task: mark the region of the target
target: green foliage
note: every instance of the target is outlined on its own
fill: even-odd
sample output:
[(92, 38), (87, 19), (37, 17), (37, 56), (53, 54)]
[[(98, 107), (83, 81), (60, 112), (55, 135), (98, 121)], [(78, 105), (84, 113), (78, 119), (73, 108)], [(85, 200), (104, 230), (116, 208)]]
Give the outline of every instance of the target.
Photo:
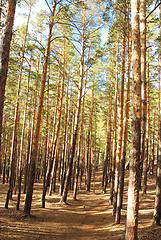
[[(61, 125), (61, 135), (63, 135), (65, 112), (65, 102), (67, 97), (69, 106), (68, 123), (69, 139), (72, 129), (74, 112), (76, 108), (77, 97), (79, 86), (80, 72), (82, 37), (83, 13), (85, 17), (84, 38), (85, 45), (84, 52), (85, 63), (84, 68), (84, 80), (88, 69), (87, 80), (87, 87), (85, 99), (84, 126), (84, 142), (86, 141), (85, 137), (87, 133), (89, 125), (89, 118), (91, 106), (92, 90), (92, 82), (95, 78), (94, 93), (93, 132), (93, 152), (100, 148), (101, 161), (103, 162), (104, 151), (106, 142), (106, 126), (108, 115), (109, 105), (108, 107), (109, 91), (112, 91), (112, 125), (113, 123), (113, 117), (115, 94), (116, 68), (116, 63), (117, 41), (119, 41), (119, 55), (118, 70), (120, 79), (120, 67), (121, 57), (122, 39), (124, 27), (123, 25), (125, 1), (121, 0), (113, 1), (99, 1), (95, 0), (79, 1), (67, 1), (59, 1), (56, 9), (55, 22), (52, 36), (47, 78), (49, 78), (49, 132), (52, 136), (54, 114), (56, 109), (56, 102), (58, 90), (57, 87), (59, 78), (62, 78), (64, 67), (64, 55), (65, 57), (65, 89), (67, 86), (67, 80), (69, 77), (69, 92), (68, 96), (64, 95)], [(26, 26), (26, 22), (16, 28), (13, 34), (6, 90), (4, 112), (4, 120), (5, 122), (4, 133), (9, 132), (11, 137), (14, 120), (14, 111), (17, 95), (17, 82), (19, 74), (21, 55), (24, 49), (24, 59), (22, 77), (22, 82), (20, 98), (19, 143), (23, 122), (23, 115), (27, 91), (27, 84), (30, 68), (30, 81), (29, 94), (27, 104), (27, 113), (26, 134), (33, 117), (34, 111), (37, 111), (41, 77), (43, 69), (43, 65), (50, 13), (44, 10), (40, 10), (32, 19), (27, 36), (26, 47), (22, 49), (25, 36)], [(150, 101), (151, 111), (158, 107), (158, 75), (159, 71), (158, 64), (158, 56), (160, 51), (159, 16), (155, 11), (148, 19), (147, 26), (147, 38), (148, 40), (147, 49), (150, 65)], [(47, 84), (46, 82), (45, 100), (42, 117), (41, 134), (42, 150), (40, 155), (43, 156), (44, 152), (44, 140), (46, 132), (47, 96)], [(104, 46), (102, 47), (100, 29), (106, 26), (107, 23), (108, 39)], [(131, 118), (132, 106), (130, 106), (129, 133), (128, 131), (127, 153), (130, 151), (131, 127)], [(27, 9), (32, 5), (35, 12), (36, 7), (36, 1), (21, 1), (21, 5)], [(152, 1), (148, 1), (148, 12), (150, 12), (152, 7)], [(27, 134), (25, 140), (27, 143)]]

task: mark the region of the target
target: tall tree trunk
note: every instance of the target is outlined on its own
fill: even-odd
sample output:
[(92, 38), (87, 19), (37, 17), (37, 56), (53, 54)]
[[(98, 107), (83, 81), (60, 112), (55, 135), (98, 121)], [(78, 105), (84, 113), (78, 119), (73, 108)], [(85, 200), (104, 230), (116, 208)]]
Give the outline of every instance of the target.
[(108, 181), (108, 176), (110, 164), (111, 154), (111, 120), (112, 104), (112, 84), (110, 84), (109, 91), (109, 98), (108, 115), (107, 131), (106, 135), (107, 134), (106, 144), (105, 148), (104, 165), (104, 177), (103, 192), (106, 193), (106, 189)]
[(29, 114), (29, 120), (28, 129), (27, 144), (26, 160), (24, 170), (24, 176), (23, 191), (24, 195), (26, 192), (27, 180), (28, 180), (29, 164), (30, 153), (31, 141), (31, 128), (30, 130), (31, 124), (31, 117)]
[(22, 167), (23, 161), (24, 145), (24, 138), (25, 134), (26, 120), (27, 105), (28, 101), (29, 87), (30, 80), (31, 68), (31, 63), (32, 53), (30, 59), (29, 73), (28, 78), (27, 93), (25, 107), (24, 112), (24, 116), (22, 129), (21, 140), (20, 152), (19, 163), (19, 168), (18, 175), (19, 173), (18, 180), (18, 195), (16, 209), (19, 210), (20, 199), (21, 193), (21, 189), (22, 173)]
[[(15, 111), (14, 122), (14, 128), (12, 141), (11, 152), (11, 164), (10, 171), (9, 182), (7, 194), (6, 198), (5, 207), (7, 210), (8, 208), (9, 200), (12, 199), (13, 190), (14, 186), (14, 182), (16, 175), (16, 171), (17, 155), (17, 138), (18, 130), (19, 116), (19, 112), (17, 111)], [(17, 107), (19, 104), (18, 102), (18, 104)]]
[(116, 212), (117, 202), (117, 198), (119, 182), (120, 167), (121, 155), (122, 144), (123, 122), (123, 113), (124, 95), (124, 87), (125, 69), (125, 57), (126, 39), (126, 3), (125, 1), (124, 12), (124, 29), (122, 46), (122, 50), (121, 69), (121, 84), (120, 93), (119, 112), (118, 133), (118, 139), (116, 155), (116, 162), (115, 179), (114, 192), (113, 211), (114, 216)]
[[(59, 142), (59, 137), (61, 121), (62, 112), (63, 102), (64, 93), (65, 79), (65, 37), (64, 39), (63, 55), (63, 62), (62, 77), (61, 90), (61, 94), (59, 102), (58, 111), (58, 117), (56, 123), (54, 141), (53, 148), (52, 159), (50, 164), (48, 174), (47, 172), (46, 186), (46, 190), (47, 192), (47, 188), (50, 183), (50, 178), (51, 172), (52, 170), (52, 180), (55, 174), (56, 174), (56, 170), (58, 165), (57, 164), (58, 158), (55, 157), (57, 146), (58, 140)], [(52, 183), (50, 186), (49, 195), (51, 195), (52, 187)], [(54, 166), (53, 164), (54, 162)]]
[(150, 104), (149, 99), (150, 95), (149, 80), (149, 61), (147, 64), (147, 111), (146, 124), (146, 128), (145, 143), (145, 147), (144, 145), (145, 149), (144, 157), (143, 168), (143, 184), (142, 182), (143, 188), (143, 194), (146, 194), (147, 188), (147, 173), (148, 169), (149, 153), (149, 129), (150, 113)]
[(156, 189), (155, 204), (153, 218), (153, 224), (156, 225), (160, 226), (161, 224), (161, 119), (160, 122), (160, 128), (159, 145), (159, 155), (157, 161), (157, 170), (156, 185)]
[[(58, 113), (60, 103), (60, 96), (61, 80), (61, 76), (60, 72), (61, 70), (59, 68), (58, 76), (58, 80), (57, 93), (57, 97), (55, 111), (53, 123), (53, 127), (50, 147), (49, 148), (49, 156), (48, 169), (46, 175), (46, 179), (45, 188), (43, 192), (43, 196), (42, 197), (43, 201), (45, 201), (45, 197), (47, 190), (47, 189), (50, 185), (50, 178), (53, 166), (54, 160), (53, 156), (55, 156), (56, 146), (56, 144), (54, 147), (54, 143), (58, 144), (57, 143), (57, 139), (58, 140), (56, 133), (56, 128), (59, 124), (59, 121), (57, 121), (58, 115), (60, 116), (59, 111)], [(43, 203), (44, 207), (46, 206)], [(58, 130), (59, 132), (59, 129)]]
[(127, 76), (126, 91), (126, 95), (125, 114), (124, 130), (123, 139), (123, 143), (121, 156), (120, 173), (119, 180), (119, 184), (117, 200), (117, 207), (116, 212), (115, 223), (120, 223), (121, 211), (123, 198), (124, 180), (125, 161), (126, 157), (126, 148), (127, 144), (128, 128), (129, 113), (130, 97), (130, 78), (131, 60), (131, 40), (129, 32), (130, 31), (129, 26), (129, 19), (128, 17), (127, 22), (128, 35), (127, 44), (127, 62), (128, 66), (127, 67)]
[(73, 161), (75, 152), (76, 142), (78, 132), (79, 120), (81, 107), (82, 99), (83, 78), (84, 76), (84, 61), (85, 43), (85, 6), (83, 6), (82, 15), (82, 25), (81, 48), (81, 52), (80, 71), (80, 76), (78, 98), (77, 103), (75, 116), (73, 134), (72, 132), (71, 146), (69, 154), (69, 159), (68, 166), (65, 183), (63, 192), (62, 194), (61, 203), (66, 203), (70, 181), (71, 176), (72, 172)]
[(94, 87), (95, 79), (94, 81), (95, 76), (93, 76), (93, 83), (92, 92), (91, 107), (89, 121), (88, 139), (87, 144), (87, 163), (88, 161), (87, 170), (87, 191), (90, 191), (91, 182), (92, 166), (92, 125), (93, 111), (94, 95)]
[(112, 163), (111, 176), (110, 193), (110, 204), (113, 204), (113, 198), (114, 186), (115, 170), (116, 154), (116, 133), (117, 117), (117, 111), (118, 95), (118, 70), (119, 54), (119, 42), (117, 39), (117, 43), (116, 58), (116, 75), (115, 94), (114, 111), (113, 129), (113, 139), (112, 152), (113, 150), (112, 155)]
[(28, 182), (27, 191), (25, 202), (24, 210), (23, 212), (23, 216), (27, 216), (30, 215), (32, 199), (33, 190), (35, 175), (35, 170), (37, 154), (38, 145), (40, 129), (41, 119), (42, 110), (43, 106), (44, 95), (46, 78), (47, 72), (48, 61), (50, 52), (50, 46), (52, 33), (52, 29), (54, 24), (54, 18), (56, 6), (56, 0), (54, 0), (50, 19), (49, 28), (49, 33), (48, 35), (46, 48), (43, 67), (43, 72), (41, 81), (41, 85), (39, 102), (37, 116), (36, 127), (35, 131), (34, 144), (31, 157), (30, 169)]
[[(85, 75), (85, 79), (83, 92), (83, 96), (81, 112), (81, 116), (80, 129), (78, 145), (77, 155), (76, 168), (75, 181), (74, 185), (73, 198), (74, 199), (76, 200), (77, 191), (78, 187), (78, 181), (80, 165), (81, 154), (82, 146), (83, 129), (84, 117), (84, 107), (85, 103), (86, 89), (87, 80), (88, 70), (88, 64), (87, 65)], [(90, 54), (90, 48), (89, 48), (87, 60), (87, 64), (89, 60)]]
[[(160, 76), (161, 71), (160, 68), (161, 55), (159, 53), (158, 60), (158, 80), (159, 78), (158, 82), (159, 80), (158, 87), (158, 112), (157, 116), (158, 114), (158, 118), (157, 125), (158, 125), (157, 132), (157, 149), (156, 158), (158, 161), (159, 155), (159, 142), (160, 130), (160, 126), (159, 128), (160, 124), (160, 101), (161, 103), (160, 98), (160, 90), (161, 88), (160, 83), (161, 85), (160, 81), (161, 77)], [(160, 27), (160, 37), (161, 35), (161, 25)], [(160, 42), (160, 48), (161, 46), (161, 40)]]
[(140, 49), (140, 42), (139, 19), (139, 0), (131, 0), (131, 13), (132, 35), (132, 68), (133, 66), (132, 72), (133, 76), (132, 83), (132, 103), (133, 107), (132, 128), (132, 141), (131, 146), (132, 146), (130, 163), (129, 170), (129, 176), (128, 197), (127, 214), (125, 240), (134, 240), (138, 239), (137, 236), (138, 220), (139, 198), (139, 186), (138, 175), (140, 159), (141, 135), (141, 85), (140, 54), (141, 56)]
[[(98, 164), (99, 152), (100, 150), (99, 145), (97, 148), (97, 121), (96, 123), (97, 119), (96, 110), (96, 105), (94, 105), (95, 121), (94, 132), (95, 132), (94, 136), (95, 134), (95, 140), (94, 147), (95, 145), (94, 150), (94, 161), (93, 176), (93, 193), (95, 193), (96, 187), (95, 180), (96, 172), (98, 169)], [(95, 96), (95, 93), (94, 94)], [(95, 102), (95, 99), (94, 100)]]
[(147, 101), (146, 84), (147, 86), (146, 79), (146, 2), (145, 0), (141, 0), (140, 3), (140, 34), (141, 52), (141, 83), (142, 103), (141, 107), (142, 113), (142, 121), (141, 144), (141, 154), (140, 173), (140, 189), (141, 187), (141, 181), (143, 168), (143, 164), (145, 155), (145, 145), (146, 127), (147, 108)]
[[(159, 51), (159, 65), (158, 63), (159, 69), (159, 90), (158, 98), (159, 96), (159, 101), (158, 112), (159, 110), (158, 119), (159, 130), (158, 132), (159, 138), (158, 143), (157, 160), (157, 168), (156, 185), (156, 189), (155, 204), (153, 218), (153, 224), (156, 225), (161, 225), (161, 109), (160, 105), (161, 101), (160, 100), (161, 82), (161, 70), (160, 66), (161, 60), (161, 54)], [(161, 36), (161, 5), (160, 7), (160, 38)], [(160, 41), (160, 48), (161, 46), (161, 39)]]
[(45, 208), (45, 186), (46, 178), (47, 162), (47, 158), (48, 142), (48, 135), (49, 129), (48, 131), (49, 125), (49, 87), (50, 71), (50, 60), (49, 63), (49, 67), (48, 82), (47, 86), (48, 86), (47, 90), (46, 105), (46, 124), (45, 139), (45, 147), (44, 145), (45, 150), (43, 162), (43, 187), (42, 202), (42, 208)]
[[(34, 93), (33, 106), (33, 108), (32, 121), (30, 141), (30, 145), (28, 146), (29, 152), (29, 156), (28, 156), (29, 158), (27, 162), (30, 164), (32, 151), (33, 147), (34, 135), (35, 127), (35, 123), (37, 107), (38, 91), (38, 86), (40, 70), (41, 51), (40, 50), (37, 58), (36, 74), (35, 85)], [(40, 44), (41, 46), (42, 38), (42, 31), (40, 34)], [(31, 95), (31, 99), (32, 101), (32, 97)], [(28, 179), (28, 176), (27, 177)]]
[[(160, 94), (161, 88), (160, 84), (161, 80), (161, 73), (160, 64), (158, 64), (159, 66), (159, 91), (158, 89), (159, 95), (159, 104), (158, 108), (159, 114), (158, 118), (159, 128), (159, 140), (158, 147), (157, 162), (157, 168), (156, 185), (156, 191), (155, 202), (153, 218), (153, 224), (156, 225), (160, 226), (161, 224), (161, 116), (160, 99)], [(161, 60), (161, 55), (159, 52), (159, 63)], [(160, 8), (160, 21), (161, 19), (161, 6)], [(161, 22), (160, 24), (160, 37), (161, 35)], [(161, 42), (160, 40), (160, 44), (161, 46)]]
[[(68, 97), (69, 91), (69, 75), (68, 78), (66, 90), (66, 97), (65, 112), (64, 125), (63, 142), (63, 146), (61, 159), (61, 163), (60, 178), (60, 187), (59, 192), (61, 196), (63, 191), (64, 185), (65, 166), (67, 155), (67, 146), (68, 138), (67, 131), (68, 115), (68, 99), (69, 95)], [(67, 74), (70, 74), (70, 70), (69, 73)]]
[(6, 7), (5, 23), (3, 28), (1, 40), (0, 53), (0, 97), (0, 175), (1, 177), (2, 167), (2, 158), (1, 145), (2, 125), (3, 113), (4, 103), (5, 97), (4, 99), (5, 93), (5, 89), (7, 77), (8, 67), (9, 57), (11, 40), (12, 38), (12, 31), (13, 27), (14, 19), (16, 4), (17, 1), (15, 0), (7, 0)]
[(155, 110), (154, 113), (153, 118), (153, 122), (152, 137), (151, 152), (151, 159), (149, 169), (149, 174), (152, 174), (153, 176), (154, 168), (155, 154)]
[(14, 124), (12, 140), (11, 155), (11, 168), (10, 177), (9, 186), (6, 199), (5, 208), (8, 208), (9, 199), (12, 198), (13, 185), (13, 181), (15, 173), (16, 167), (16, 155), (17, 141), (18, 129), (19, 111), (20, 97), (20, 93), (22, 74), (23, 69), (24, 55), (25, 51), (26, 43), (27, 36), (29, 23), (31, 11), (31, 6), (30, 9), (29, 14), (28, 16), (26, 28), (25, 35), (22, 47), (22, 55), (20, 61), (20, 68), (18, 82), (17, 96), (17, 100), (15, 109)]

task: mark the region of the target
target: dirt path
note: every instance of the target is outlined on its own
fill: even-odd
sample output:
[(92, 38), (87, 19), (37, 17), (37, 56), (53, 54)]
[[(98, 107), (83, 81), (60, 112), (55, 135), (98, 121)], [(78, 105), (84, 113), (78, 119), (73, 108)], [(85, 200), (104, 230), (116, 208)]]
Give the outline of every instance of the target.
[[(100, 173), (98, 171), (96, 181), (96, 191), (86, 192), (84, 189), (79, 191), (78, 199), (76, 202), (72, 198), (72, 193), (70, 193), (68, 200), (68, 205), (59, 205), (60, 196), (57, 193), (52, 196), (47, 196), (45, 209), (41, 209), (41, 200), (42, 186), (40, 183), (36, 183), (33, 198), (31, 216), (30, 218), (22, 218), (21, 216), (23, 209), (25, 196), (22, 195), (21, 207), (19, 212), (15, 210), (16, 202), (16, 195), (13, 196), (13, 201), (10, 202), (8, 210), (4, 209), (4, 206), (7, 188), (7, 184), (4, 185), (0, 184), (0, 239), (3, 240), (11, 239), (38, 240), (44, 240), (48, 239), (57, 240), (71, 239), (69, 240), (82, 239), (87, 240), (96, 239), (101, 240), (106, 239), (110, 240), (119, 239), (122, 234), (124, 227), (126, 211), (126, 204), (123, 205), (121, 224), (117, 225), (114, 224), (114, 218), (112, 215), (112, 206), (109, 205), (109, 188), (106, 194), (102, 194), (100, 180)], [(152, 220), (154, 204), (155, 188), (155, 177), (150, 176), (149, 183), (148, 192), (146, 196), (140, 195), (139, 227), (139, 239), (150, 239), (157, 240), (161, 239), (161, 228), (152, 226)], [(125, 191), (127, 193), (127, 180), (126, 182)], [(125, 193), (125, 202), (127, 197)]]

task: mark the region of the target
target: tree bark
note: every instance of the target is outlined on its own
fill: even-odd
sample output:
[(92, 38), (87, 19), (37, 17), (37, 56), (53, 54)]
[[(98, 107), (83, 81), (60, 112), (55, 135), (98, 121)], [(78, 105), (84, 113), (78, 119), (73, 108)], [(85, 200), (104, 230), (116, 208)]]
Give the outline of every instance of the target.
[(62, 194), (61, 203), (66, 203), (68, 192), (69, 185), (72, 172), (73, 161), (75, 153), (76, 141), (78, 132), (79, 120), (81, 107), (82, 101), (82, 90), (83, 86), (84, 70), (84, 61), (85, 43), (85, 10), (83, 5), (83, 8), (82, 13), (83, 11), (82, 20), (82, 25), (81, 48), (81, 52), (80, 71), (80, 76), (78, 98), (77, 103), (75, 116), (73, 134), (72, 132), (71, 146), (69, 154), (69, 159), (68, 166), (65, 183), (63, 192)]
[[(142, 121), (141, 144), (141, 154), (140, 173), (140, 181), (142, 177), (143, 165), (145, 154), (145, 145), (146, 127), (147, 108), (147, 101), (146, 84), (147, 86), (146, 77), (146, 2), (145, 0), (141, 0), (140, 3), (140, 34), (141, 52), (141, 85), (142, 103), (141, 107), (142, 113)], [(141, 187), (141, 181), (140, 183), (140, 189)]]
[(117, 43), (116, 58), (116, 75), (115, 94), (114, 111), (113, 129), (113, 137), (112, 152), (113, 150), (112, 155), (112, 163), (111, 176), (110, 193), (110, 204), (113, 204), (113, 200), (114, 186), (115, 170), (116, 154), (116, 133), (117, 117), (117, 112), (118, 96), (118, 70), (119, 54), (119, 42), (117, 39)]
[(48, 77), (47, 90), (46, 105), (46, 124), (45, 139), (45, 144), (44, 148), (45, 148), (44, 154), (43, 165), (43, 187), (42, 202), (42, 208), (45, 208), (45, 186), (46, 178), (47, 162), (47, 158), (48, 142), (48, 136), (49, 128), (48, 130), (49, 126), (49, 87), (50, 71), (50, 60), (49, 62), (49, 72)]
[(104, 177), (103, 192), (106, 193), (106, 190), (108, 182), (108, 175), (110, 166), (111, 152), (111, 121), (112, 105), (112, 85), (111, 83), (109, 90), (109, 103), (108, 110), (109, 108), (108, 115), (107, 132), (107, 136), (105, 149), (104, 166)]
[(3, 113), (5, 97), (5, 89), (7, 77), (8, 67), (9, 57), (11, 40), (12, 38), (12, 31), (13, 27), (14, 19), (16, 4), (17, 1), (15, 0), (8, 0), (6, 4), (6, 9), (5, 22), (2, 33), (0, 51), (0, 175), (1, 177), (2, 167), (2, 158), (1, 145), (2, 125)]
[[(77, 155), (76, 168), (75, 181), (74, 185), (73, 198), (74, 199), (76, 200), (78, 185), (78, 181), (80, 165), (81, 154), (82, 144), (83, 130), (84, 114), (85, 97), (86, 93), (87, 76), (88, 74), (88, 63), (87, 65), (85, 75), (85, 79), (83, 92), (83, 96), (81, 112), (81, 116), (80, 129), (78, 145)], [(90, 56), (90, 48), (89, 48), (87, 60), (87, 64)]]
[(24, 209), (23, 214), (23, 216), (27, 216), (30, 215), (32, 199), (33, 190), (35, 175), (35, 170), (37, 153), (39, 137), (41, 120), (41, 117), (43, 105), (44, 96), (45, 86), (47, 71), (48, 62), (50, 51), (51, 38), (52, 34), (52, 30), (54, 23), (54, 18), (56, 6), (56, 0), (54, 0), (50, 19), (49, 28), (49, 33), (48, 35), (46, 48), (43, 67), (43, 72), (41, 81), (41, 85), (39, 102), (37, 116), (36, 127), (35, 131), (34, 144), (31, 157), (30, 169), (29, 176), (28, 184), (27, 188), (27, 192), (26, 196)]
[(68, 78), (66, 90), (66, 96), (65, 113), (64, 124), (63, 141), (63, 146), (61, 159), (61, 163), (60, 178), (60, 185), (59, 194), (62, 195), (63, 190), (64, 186), (65, 170), (65, 165), (67, 157), (67, 148), (68, 136), (67, 132), (68, 114), (68, 99), (69, 95), (68, 97), (69, 91), (69, 75)]
[[(45, 197), (47, 190), (47, 189), (50, 185), (50, 178), (53, 166), (55, 153), (56, 149), (57, 141), (58, 140), (56, 132), (56, 130), (59, 136), (59, 129), (57, 128), (55, 128), (59, 126), (59, 121), (57, 121), (58, 115), (58, 113), (60, 117), (59, 111), (60, 97), (61, 80), (61, 76), (60, 72), (61, 70), (59, 68), (58, 79), (57, 94), (56, 107), (55, 111), (53, 124), (52, 137), (49, 153), (49, 157), (48, 170), (47, 169), (45, 188), (43, 192), (43, 196), (42, 197), (43, 201), (45, 201)], [(44, 203), (43, 205), (45, 206)]]
[[(50, 181), (51, 169), (52, 171), (52, 180), (56, 173), (56, 169), (58, 165), (57, 164), (58, 158), (55, 157), (57, 146), (58, 140), (59, 142), (59, 137), (61, 121), (62, 112), (63, 102), (64, 93), (65, 79), (65, 62), (66, 64), (65, 57), (65, 37), (64, 39), (63, 54), (63, 70), (61, 88), (61, 94), (58, 106), (58, 117), (56, 122), (55, 131), (56, 129), (54, 139), (53, 150), (51, 163), (49, 167), (49, 170), (47, 175), (46, 184), (46, 190), (47, 192), (47, 188), (50, 182)], [(52, 185), (50, 186), (49, 195), (51, 195)], [(54, 162), (54, 166), (53, 164)]]
[(139, 197), (139, 188), (138, 175), (140, 159), (141, 135), (141, 73), (140, 66), (141, 62), (140, 57), (141, 56), (140, 49), (140, 42), (139, 19), (139, 0), (131, 0), (131, 12), (132, 34), (132, 47), (133, 45), (132, 54), (132, 78), (133, 76), (132, 83), (132, 103), (133, 107), (132, 128), (132, 140), (131, 147), (132, 145), (129, 173), (128, 199), (127, 211), (126, 230), (125, 236), (125, 240), (136, 240), (138, 239), (137, 235), (138, 221)]
[(120, 223), (121, 212), (122, 206), (123, 197), (124, 183), (125, 162), (126, 158), (126, 148), (127, 144), (128, 128), (129, 113), (130, 99), (130, 78), (131, 60), (131, 40), (129, 32), (130, 31), (129, 26), (129, 19), (128, 17), (127, 22), (128, 35), (127, 44), (127, 65), (128, 63), (127, 70), (127, 78), (126, 91), (126, 95), (125, 114), (124, 130), (123, 139), (123, 143), (121, 156), (120, 173), (119, 180), (119, 184), (117, 200), (117, 205), (116, 212), (115, 223)]
[[(160, 84), (161, 80), (161, 73), (160, 64), (157, 65), (159, 65), (159, 99), (159, 105), (158, 109), (159, 113), (158, 117), (159, 129), (159, 136), (158, 149), (157, 164), (157, 168), (156, 185), (156, 189), (155, 204), (153, 218), (153, 224), (156, 225), (161, 225), (161, 116), (160, 99), (160, 92), (161, 88)], [(161, 5), (160, 7), (160, 37), (161, 35)], [(159, 51), (159, 63), (161, 62), (161, 54)], [(161, 46), (161, 39), (160, 41), (160, 48)]]
[(151, 150), (151, 159), (149, 163), (149, 174), (153, 175), (154, 169), (155, 154), (155, 111), (154, 109), (153, 122), (152, 135)]
[(20, 199), (21, 193), (21, 189), (22, 173), (22, 169), (23, 159), (24, 143), (24, 139), (26, 124), (26, 119), (27, 105), (28, 101), (29, 87), (30, 80), (31, 68), (31, 63), (32, 53), (30, 59), (29, 73), (28, 78), (27, 93), (25, 106), (24, 115), (22, 131), (21, 138), (20, 154), (19, 161), (19, 168), (18, 175), (19, 173), (18, 180), (18, 192), (19, 190), (17, 201), (16, 210), (19, 210)]
[(143, 188), (143, 194), (146, 194), (147, 188), (147, 173), (148, 169), (149, 153), (149, 129), (150, 113), (150, 104), (149, 100), (150, 95), (149, 76), (149, 61), (147, 64), (147, 112), (146, 123), (146, 127), (145, 144), (145, 150), (143, 166), (143, 184), (142, 182)]
[(93, 84), (92, 93), (91, 108), (89, 122), (88, 138), (87, 145), (87, 157), (88, 161), (86, 162), (88, 162), (87, 169), (87, 191), (90, 191), (91, 182), (92, 168), (92, 125), (93, 111), (94, 95), (94, 80), (95, 76), (93, 76)]
[[(160, 106), (160, 100), (159, 102), (159, 116), (160, 114), (159, 123), (159, 152), (157, 162), (157, 168), (156, 185), (156, 189), (155, 204), (153, 218), (153, 224), (156, 225), (160, 226), (161, 224), (161, 123)], [(159, 93), (160, 91), (160, 82), (159, 84)], [(159, 77), (159, 83), (160, 81), (160, 75)], [(161, 10), (160, 11), (161, 13)]]
[(116, 154), (116, 162), (115, 179), (114, 192), (113, 209), (113, 214), (114, 216), (116, 212), (117, 202), (117, 198), (119, 182), (120, 167), (121, 155), (122, 144), (123, 126), (123, 113), (124, 95), (124, 87), (125, 69), (125, 57), (126, 39), (126, 4), (125, 2), (124, 11), (125, 11), (124, 16), (124, 29), (122, 46), (122, 50), (121, 67), (121, 79), (120, 94), (119, 111), (118, 116), (119, 114), (118, 131), (118, 140)]
[[(29, 14), (28, 16), (26, 28), (24, 40), (22, 46), (22, 50), (21, 54), (22, 54), (20, 61), (20, 68), (18, 80), (17, 98), (16, 106), (15, 109), (14, 124), (12, 140), (11, 155), (11, 169), (9, 185), (6, 201), (5, 206), (5, 208), (9, 208), (8, 207), (9, 200), (10, 198), (12, 198), (13, 185), (13, 181), (15, 173), (16, 167), (16, 155), (17, 141), (18, 129), (19, 113), (20, 95), (21, 83), (23, 67), (24, 57), (27, 36), (29, 23), (31, 11), (31, 6), (30, 8)], [(8, 200), (8, 195), (9, 197), (9, 199)]]
[(157, 163), (157, 171), (156, 188), (156, 192), (155, 203), (153, 219), (153, 224), (156, 225), (160, 226), (161, 224), (161, 120), (160, 123), (160, 138), (159, 153), (159, 157)]

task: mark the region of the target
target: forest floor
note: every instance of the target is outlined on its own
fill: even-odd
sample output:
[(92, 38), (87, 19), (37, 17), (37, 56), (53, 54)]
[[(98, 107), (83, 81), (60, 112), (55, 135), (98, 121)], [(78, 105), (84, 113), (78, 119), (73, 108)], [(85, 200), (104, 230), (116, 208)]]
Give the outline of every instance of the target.
[[(34, 186), (34, 190), (31, 213), (31, 217), (26, 218), (22, 217), (25, 196), (23, 193), (21, 199), (20, 211), (15, 211), (17, 195), (13, 195), (13, 200), (9, 202), (9, 209), (4, 209), (6, 195), (8, 184), (3, 185), (1, 180), (0, 183), (0, 240), (12, 240), (16, 239), (27, 240), (48, 240), (64, 240), (68, 239), (73, 240), (91, 240), (93, 239), (98, 240), (109, 239), (107, 240), (119, 239), (122, 235), (125, 223), (127, 194), (127, 186), (128, 172), (126, 172), (125, 191), (123, 208), (122, 212), (121, 223), (117, 225), (114, 224), (114, 218), (112, 215), (112, 207), (109, 203), (109, 184), (105, 195), (102, 193), (101, 184), (101, 171), (97, 171), (96, 175), (95, 194), (93, 191), (93, 185), (91, 185), (91, 191), (87, 192), (82, 188), (77, 196), (78, 200), (72, 200), (72, 192), (70, 192), (67, 201), (67, 205), (63, 204), (59, 204), (60, 197), (56, 192), (51, 196), (46, 196), (46, 209), (41, 208), (41, 203), (42, 185), (40, 182), (36, 182)], [(143, 196), (140, 192), (139, 222), (138, 233), (138, 238), (141, 240), (157, 240), (161, 239), (161, 228), (152, 225), (153, 209), (154, 209), (155, 191), (156, 185), (155, 176), (148, 176), (148, 187), (147, 194)]]

